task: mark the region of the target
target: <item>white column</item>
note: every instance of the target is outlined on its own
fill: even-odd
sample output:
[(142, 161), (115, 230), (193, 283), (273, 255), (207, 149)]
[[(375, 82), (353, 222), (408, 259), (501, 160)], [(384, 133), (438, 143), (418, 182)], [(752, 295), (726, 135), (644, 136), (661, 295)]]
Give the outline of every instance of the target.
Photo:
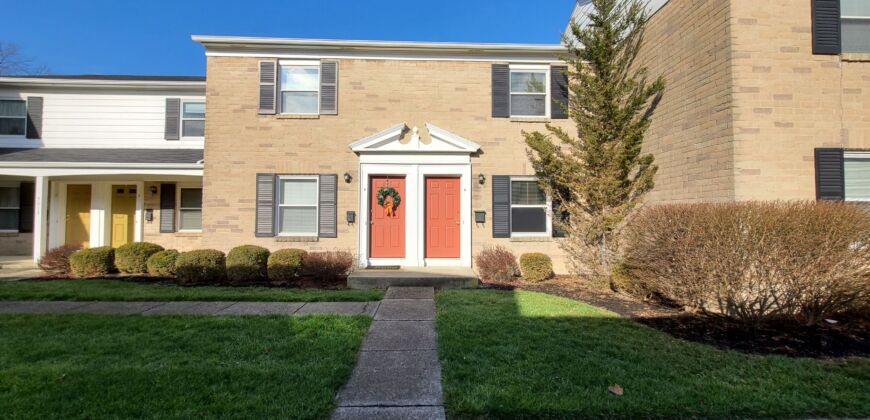
[(33, 256), (35, 263), (45, 253), (47, 241), (47, 214), (49, 203), (49, 177), (43, 176), (36, 176), (35, 181), (33, 239)]

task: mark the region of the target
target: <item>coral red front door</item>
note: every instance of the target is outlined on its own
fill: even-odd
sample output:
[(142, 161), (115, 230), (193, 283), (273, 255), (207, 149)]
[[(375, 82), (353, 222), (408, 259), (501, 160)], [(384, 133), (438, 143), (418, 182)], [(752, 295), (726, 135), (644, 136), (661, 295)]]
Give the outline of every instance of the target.
[[(405, 181), (405, 177), (372, 176), (370, 187), (371, 192), (370, 205), (371, 228), (370, 233), (370, 258), (405, 258), (405, 252)], [(395, 189), (401, 201), (398, 205), (394, 205), (392, 196), (386, 194), (383, 205), (379, 204), (378, 195), (382, 189), (386, 190), (390, 188)]]
[(451, 178), (431, 177), (426, 179), (426, 216), (425, 221), (426, 240), (425, 258), (460, 258), (460, 178)]

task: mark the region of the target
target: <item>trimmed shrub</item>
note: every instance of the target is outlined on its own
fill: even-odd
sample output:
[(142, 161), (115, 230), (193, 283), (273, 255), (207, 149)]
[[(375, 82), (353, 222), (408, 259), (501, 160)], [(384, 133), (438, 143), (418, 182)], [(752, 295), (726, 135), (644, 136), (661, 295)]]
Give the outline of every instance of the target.
[(65, 245), (50, 249), (38, 260), (38, 267), (45, 272), (56, 275), (66, 275), (70, 274), (70, 266), (69, 259), (71, 255), (80, 249), (78, 246), (68, 245)]
[(547, 255), (542, 253), (527, 253), (520, 256), (520, 265), (522, 274), (525, 280), (533, 282), (538, 282), (546, 280), (553, 276), (553, 267), (551, 258)]
[(509, 282), (514, 280), (520, 273), (516, 257), (511, 251), (504, 247), (500, 246), (484, 248), (475, 258), (475, 264), (481, 277), (485, 280), (504, 282)]
[(147, 272), (147, 261), (149, 257), (158, 252), (164, 250), (163, 246), (147, 242), (134, 242), (118, 247), (115, 251), (115, 264), (117, 269), (122, 273), (126, 273), (130, 274), (137, 273), (143, 273)]
[(287, 282), (292, 281), (298, 277), (301, 272), (302, 262), (306, 253), (304, 250), (291, 248), (292, 249), (282, 249), (275, 252), (268, 256), (267, 270), (269, 280), (279, 282)]
[(82, 249), (72, 254), (69, 258), (70, 268), (73, 275), (80, 278), (91, 278), (103, 276), (113, 272), (115, 268), (114, 259), (114, 249), (108, 245), (103, 247), (89, 248)]
[(241, 283), (262, 281), (266, 279), (267, 275), (267, 264), (269, 259), (270, 253), (268, 249), (259, 246), (249, 245), (243, 245), (234, 248), (227, 254), (226, 263), (228, 280), (233, 283)]
[(351, 273), (354, 266), (355, 259), (353, 254), (349, 251), (335, 250), (336, 251), (313, 252), (306, 253), (303, 258), (302, 270), (304, 274), (312, 277), (318, 280), (326, 282), (339, 280), (346, 277)]
[(813, 324), (846, 310), (870, 296), (870, 213), (852, 204), (828, 202), (739, 202), (655, 206), (644, 210), (630, 223), (625, 232), (625, 264), (632, 282), (664, 299), (691, 309), (718, 314), (756, 326), (765, 321), (785, 318)]
[(179, 255), (178, 251), (171, 249), (157, 252), (149, 257), (146, 263), (148, 273), (154, 276), (165, 277), (171, 277), (176, 275), (176, 261)]
[(181, 253), (176, 260), (175, 268), (178, 281), (183, 284), (212, 284), (222, 282), (226, 277), (226, 259), (224, 253), (220, 251), (211, 249), (205, 249), (186, 252)]

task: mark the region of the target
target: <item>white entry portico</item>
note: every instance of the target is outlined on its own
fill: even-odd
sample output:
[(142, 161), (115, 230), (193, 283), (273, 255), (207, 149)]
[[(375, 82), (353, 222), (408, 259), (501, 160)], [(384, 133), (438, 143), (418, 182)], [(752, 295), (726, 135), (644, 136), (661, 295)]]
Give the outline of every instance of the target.
[[(425, 141), (417, 127), (410, 128), (403, 122), (380, 132), (351, 143), (349, 147), (359, 155), (359, 203), (359, 232), (358, 245), (360, 266), (395, 266), (412, 267), (435, 266), (471, 267), (472, 222), (471, 183), (471, 155), (479, 150), (480, 146), (474, 142), (429, 123), (424, 125), (429, 141)], [(405, 247), (404, 258), (370, 258), (372, 192), (369, 184), (373, 176), (388, 176), (405, 177), (405, 197), (401, 198), (405, 212), (404, 241)], [(430, 177), (450, 177), (459, 178), (460, 203), (459, 237), (460, 249), (458, 258), (428, 258), (426, 254), (426, 179)]]

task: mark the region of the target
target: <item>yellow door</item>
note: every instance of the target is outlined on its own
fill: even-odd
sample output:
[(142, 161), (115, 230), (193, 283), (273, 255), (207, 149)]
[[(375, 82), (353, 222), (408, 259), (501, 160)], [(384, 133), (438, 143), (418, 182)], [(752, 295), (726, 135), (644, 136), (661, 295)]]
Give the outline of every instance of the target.
[(67, 185), (65, 244), (82, 247), (89, 247), (90, 231), (91, 185)]
[(136, 206), (136, 185), (112, 185), (112, 191), (111, 244), (115, 248), (134, 241), (134, 221)]

